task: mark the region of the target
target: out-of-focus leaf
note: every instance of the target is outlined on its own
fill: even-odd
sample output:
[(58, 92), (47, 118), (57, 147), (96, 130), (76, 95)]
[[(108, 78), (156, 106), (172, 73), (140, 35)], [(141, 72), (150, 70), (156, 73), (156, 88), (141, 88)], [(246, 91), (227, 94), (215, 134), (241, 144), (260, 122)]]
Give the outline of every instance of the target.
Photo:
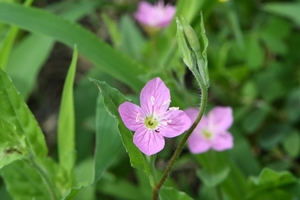
[(242, 92), (243, 99), (247, 102), (248, 101), (252, 102), (256, 98), (258, 93), (257, 90), (256, 86), (254, 82), (250, 80), (251, 81), (248, 81), (243, 85)]
[(15, 4), (11, 4), (0, 2), (0, 21), (18, 26), (21, 28), (34, 32), (40, 33), (52, 37), (61, 42), (72, 47), (77, 43), (78, 51), (81, 53), (93, 62), (99, 67), (109, 74), (129, 85), (132, 88), (137, 91), (142, 87), (143, 83), (142, 81), (138, 79), (138, 75), (145, 74), (145, 71), (140, 64), (139, 64), (134, 60), (106, 44), (87, 30), (76, 24), (54, 15), (38, 9), (32, 8), (26, 8)]
[(291, 3), (285, 2), (280, 3), (276, 2), (273, 3), (268, 3), (264, 5), (263, 10), (273, 14), (276, 14), (280, 16), (285, 17), (290, 19), (299, 26), (300, 26), (300, 13), (298, 12), (300, 8), (300, 2), (295, 2)]
[[(199, 163), (202, 167), (207, 173), (216, 174), (220, 172), (225, 168), (229, 168), (231, 169), (225, 180), (223, 179), (224, 180), (218, 183), (220, 183), (220, 187), (225, 194), (232, 199), (238, 199), (242, 198), (246, 190), (246, 183), (243, 176), (240, 171), (235, 165), (236, 164), (232, 163), (226, 152), (216, 152), (211, 150), (207, 152), (202, 154), (197, 155), (196, 158)], [(217, 165), (214, 163), (218, 163)]]
[(7, 190), (5, 189), (5, 185), (2, 185), (0, 188), (0, 194), (1, 198), (5, 199), (6, 200), (13, 200), (11, 196), (9, 195)]
[(266, 192), (274, 191), (275, 189), (279, 189), (285, 186), (289, 185), (291, 186), (297, 184), (296, 179), (291, 173), (286, 171), (282, 172), (276, 172), (267, 168), (266, 168), (260, 173), (259, 177), (250, 177), (249, 180), (249, 191), (246, 199), (250, 199), (253, 200), (260, 196), (262, 194)]
[(121, 43), (121, 35), (118, 29), (117, 25), (116, 21), (115, 23), (112, 19), (111, 20), (107, 14), (103, 13), (101, 16), (104, 22), (107, 27), (110, 34), (111, 39), (113, 44), (114, 44), (115, 47), (120, 47)]
[(245, 130), (247, 134), (253, 134), (260, 126), (263, 123), (270, 111), (270, 109), (268, 106), (264, 106), (264, 107), (254, 109), (250, 111), (247, 116), (245, 116), (242, 122), (242, 126), (244, 130)]
[(230, 160), (236, 163), (238, 169), (247, 177), (250, 175), (254, 175), (258, 174), (261, 170), (261, 167), (257, 158), (255, 155), (251, 146), (245, 137), (243, 135), (241, 130), (235, 129), (234, 130), (235, 126), (234, 125), (231, 129), (232, 134), (233, 132), (234, 140), (234, 147), (228, 152), (230, 156)]
[(259, 143), (262, 148), (267, 149), (269, 150), (277, 145), (291, 132), (291, 128), (289, 125), (285, 124), (274, 124), (265, 128), (259, 138)]
[(294, 130), (289, 134), (287, 135), (283, 141), (283, 146), (285, 150), (291, 157), (295, 158), (299, 156), (300, 150), (300, 135), (299, 131), (295, 130)]
[(103, 194), (106, 194), (119, 199), (142, 200), (140, 199), (146, 200), (150, 200), (151, 198), (151, 193), (146, 196), (144, 196), (137, 186), (131, 183), (127, 180), (125, 180), (115, 177), (114, 177), (110, 179), (104, 179), (104, 178), (99, 181), (97, 185), (97, 190)]
[(11, 77), (16, 87), (24, 99), (26, 100), (34, 87), (37, 76), (41, 67), (48, 57), (53, 46), (55, 42), (51, 38), (44, 36), (36, 34), (31, 34), (24, 38), (19, 45), (14, 48), (8, 61), (7, 66), (7, 72)]
[(230, 168), (228, 167), (224, 167), (223, 169), (218, 172), (214, 173), (209, 172), (203, 169), (201, 169), (197, 170), (197, 175), (203, 182), (206, 186), (211, 187), (215, 187), (225, 180), (227, 177), (230, 171)]
[(254, 70), (259, 68), (263, 66), (262, 65), (264, 60), (264, 53), (261, 46), (260, 45), (258, 36), (254, 35), (253, 35), (245, 41), (246, 48), (245, 49), (245, 57), (247, 65)]
[(260, 192), (258, 195), (248, 198), (246, 199), (249, 200), (264, 200), (268, 199), (277, 200), (292, 200), (294, 199), (292, 195), (287, 192), (284, 191), (279, 189), (276, 189), (276, 190)]
[[(12, 79), (17, 89), (21, 94), (26, 101), (35, 86), (35, 82), (39, 71), (48, 57), (53, 47), (54, 43), (54, 39), (43, 35), (32, 33), (25, 37), (15, 45), (11, 52), (10, 56), (8, 60), (6, 71)], [(66, 10), (58, 15), (70, 20), (75, 21), (79, 19), (84, 15), (92, 10), (96, 6), (95, 2), (84, 2), (76, 4), (70, 2), (65, 5), (60, 7), (60, 11), (64, 9)], [(58, 3), (57, 6), (64, 4), (62, 3)]]
[(283, 54), (287, 53), (287, 47), (284, 40), (290, 33), (291, 29), (290, 22), (280, 18), (272, 17), (266, 24), (262, 29), (261, 33), (261, 37), (266, 44), (269, 49), (274, 53)]
[(160, 189), (160, 193), (159, 195), (161, 199), (162, 200), (192, 200), (192, 198), (185, 193), (177, 190), (173, 188), (168, 187), (164, 187), (164, 186)]
[(300, 115), (300, 89), (298, 88), (296, 88), (290, 92), (287, 97), (286, 101), (285, 106), (287, 113), (287, 114), (289, 121), (294, 122), (298, 119), (299, 119)]
[[(17, 133), (19, 137), (25, 137), (27, 147), (26, 149), (31, 156), (35, 156), (38, 159), (44, 159), (47, 154), (48, 150), (46, 144), (44, 136), (37, 122), (25, 103), (20, 95), (16, 90), (11, 80), (8, 76), (4, 71), (0, 70), (0, 108), (1, 118), (6, 121), (12, 124), (16, 127), (15, 133)], [(2, 133), (0, 129), (0, 135), (7, 134), (6, 132)]]
[(96, 113), (96, 147), (94, 161), (95, 162), (94, 169), (95, 172), (94, 177), (94, 183), (96, 183), (101, 177), (105, 171), (111, 164), (116, 157), (122, 149), (122, 143), (117, 129), (118, 123), (117, 119), (110, 115), (104, 106), (103, 100), (101, 95), (99, 94), (97, 102)]
[(118, 112), (118, 108), (120, 104), (124, 103), (125, 101), (129, 101), (127, 98), (116, 89), (111, 87), (107, 84), (104, 82), (98, 81), (94, 79), (90, 80), (95, 83), (100, 91), (101, 96), (102, 94), (103, 101), (107, 111), (109, 112), (109, 114), (118, 119), (119, 124), (118, 126), (124, 146), (130, 158), (131, 165), (136, 168), (144, 170), (147, 175), (150, 175), (150, 170), (145, 155), (134, 145), (133, 140), (133, 135), (131, 131), (126, 128), (122, 121)]
[(138, 28), (135, 25), (128, 16), (123, 16), (121, 19), (120, 23), (121, 39), (121, 49), (123, 50), (135, 58), (140, 58), (142, 51), (143, 45), (144, 47), (145, 40)]
[(75, 153), (75, 120), (74, 105), (73, 88), (75, 76), (77, 59), (78, 55), (76, 45), (73, 54), (72, 61), (69, 68), (66, 79), (64, 84), (60, 108), (58, 123), (58, 127), (57, 136), (59, 162), (61, 166), (65, 169), (70, 176), (70, 183), (72, 183), (72, 176), (75, 162), (76, 158)]
[(93, 171), (94, 165), (94, 161), (92, 158), (88, 158), (79, 163), (80, 164), (75, 167), (75, 185), (72, 189), (74, 194), (76, 191), (76, 196), (72, 199), (78, 200), (87, 199), (92, 200), (96, 199), (96, 192), (95, 194), (96, 185), (91, 183), (93, 183), (94, 175), (94, 169)]

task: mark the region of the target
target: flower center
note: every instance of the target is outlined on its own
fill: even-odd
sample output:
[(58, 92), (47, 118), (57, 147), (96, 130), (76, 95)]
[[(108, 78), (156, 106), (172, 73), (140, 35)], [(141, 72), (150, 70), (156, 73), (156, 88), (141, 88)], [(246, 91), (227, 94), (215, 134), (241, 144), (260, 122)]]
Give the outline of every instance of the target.
[(202, 131), (202, 135), (207, 139), (211, 139), (213, 137), (213, 133), (212, 133), (209, 131), (205, 129)]
[(147, 129), (156, 130), (159, 124), (159, 122), (157, 118), (156, 118), (152, 115), (148, 116), (147, 116), (144, 121), (144, 125), (145, 125)]

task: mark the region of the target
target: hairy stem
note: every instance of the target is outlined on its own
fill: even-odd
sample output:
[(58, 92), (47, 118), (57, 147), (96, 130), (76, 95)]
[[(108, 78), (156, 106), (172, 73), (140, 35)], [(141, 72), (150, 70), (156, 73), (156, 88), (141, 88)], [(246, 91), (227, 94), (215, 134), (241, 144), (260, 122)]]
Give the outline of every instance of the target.
[(175, 151), (170, 161), (169, 162), (167, 167), (162, 176), (162, 177), (155, 187), (153, 189), (153, 200), (157, 200), (158, 198), (159, 191), (166, 179), (169, 175), (175, 163), (181, 152), (184, 147), (187, 140), (196, 127), (200, 121), (204, 113), (206, 107), (208, 95), (208, 89), (202, 85), (200, 85), (202, 93), (202, 95), (199, 112), (197, 117), (195, 121), (187, 132)]

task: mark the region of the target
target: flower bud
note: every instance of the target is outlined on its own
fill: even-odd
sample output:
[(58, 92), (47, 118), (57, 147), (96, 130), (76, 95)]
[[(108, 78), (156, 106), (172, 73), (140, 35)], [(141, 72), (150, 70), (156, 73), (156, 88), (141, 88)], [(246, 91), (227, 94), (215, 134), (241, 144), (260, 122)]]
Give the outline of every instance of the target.
[(177, 28), (177, 32), (176, 34), (178, 46), (182, 57), (184, 62), (190, 69), (193, 67), (195, 67), (195, 58), (193, 57), (193, 53), (190, 48), (186, 40), (186, 38), (184, 35), (183, 28), (178, 18), (176, 18)]

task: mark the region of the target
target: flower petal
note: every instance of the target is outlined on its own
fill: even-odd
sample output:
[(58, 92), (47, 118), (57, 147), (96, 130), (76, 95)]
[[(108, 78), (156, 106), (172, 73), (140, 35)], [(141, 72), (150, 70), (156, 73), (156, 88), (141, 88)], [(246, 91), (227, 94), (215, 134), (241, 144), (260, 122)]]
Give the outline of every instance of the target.
[(216, 133), (218, 132), (222, 132), (229, 129), (233, 122), (233, 116), (231, 107), (215, 107), (215, 108), (211, 110), (208, 116), (209, 124), (209, 129)]
[(138, 6), (137, 11), (134, 16), (135, 16), (135, 17), (140, 23), (145, 25), (149, 25), (150, 22), (149, 21), (150, 17), (149, 19), (149, 13), (152, 13), (153, 6), (149, 3), (146, 1), (141, 1)]
[(127, 128), (133, 131), (136, 131), (139, 127), (143, 126), (143, 120), (142, 120), (144, 117), (142, 109), (138, 106), (130, 102), (125, 102), (119, 106), (118, 110), (120, 114), (122, 120)]
[(206, 140), (201, 134), (200, 130), (197, 127), (188, 139), (188, 147), (191, 152), (192, 153), (196, 154), (203, 153), (209, 150), (211, 146), (210, 143), (210, 141)]
[(191, 125), (191, 121), (189, 117), (181, 110), (168, 110), (164, 116), (161, 120), (161, 124), (159, 128), (160, 132), (159, 133), (166, 137), (170, 138), (175, 137), (181, 134), (188, 129)]
[(170, 5), (167, 4), (164, 9), (164, 16), (160, 19), (161, 20), (157, 22), (157, 26), (161, 27), (165, 27), (169, 25), (172, 20), (173, 19), (176, 12), (176, 8), (174, 6)]
[(141, 108), (145, 110), (148, 113), (152, 113), (156, 111), (158, 112), (165, 111), (167, 110), (170, 104), (170, 92), (169, 90), (161, 79), (157, 77), (149, 81), (144, 87), (141, 92), (140, 96), (140, 100)]
[(233, 136), (228, 132), (224, 132), (221, 134), (217, 134), (213, 140), (211, 144), (212, 148), (217, 151), (223, 151), (227, 149), (231, 149), (233, 146)]
[[(196, 119), (199, 112), (199, 110), (195, 108), (187, 108), (189, 109), (185, 109), (184, 111), (191, 120), (191, 121), (193, 124)], [(198, 129), (201, 130), (205, 128), (209, 128), (208, 127), (209, 122), (207, 117), (206, 116), (202, 116), (201, 120), (200, 121), (197, 126)]]
[(145, 154), (149, 156), (155, 154), (163, 149), (164, 145), (165, 145), (165, 141), (162, 135), (155, 132), (156, 131), (147, 130), (146, 128), (142, 127), (141, 127), (134, 133), (133, 140), (134, 144)]

